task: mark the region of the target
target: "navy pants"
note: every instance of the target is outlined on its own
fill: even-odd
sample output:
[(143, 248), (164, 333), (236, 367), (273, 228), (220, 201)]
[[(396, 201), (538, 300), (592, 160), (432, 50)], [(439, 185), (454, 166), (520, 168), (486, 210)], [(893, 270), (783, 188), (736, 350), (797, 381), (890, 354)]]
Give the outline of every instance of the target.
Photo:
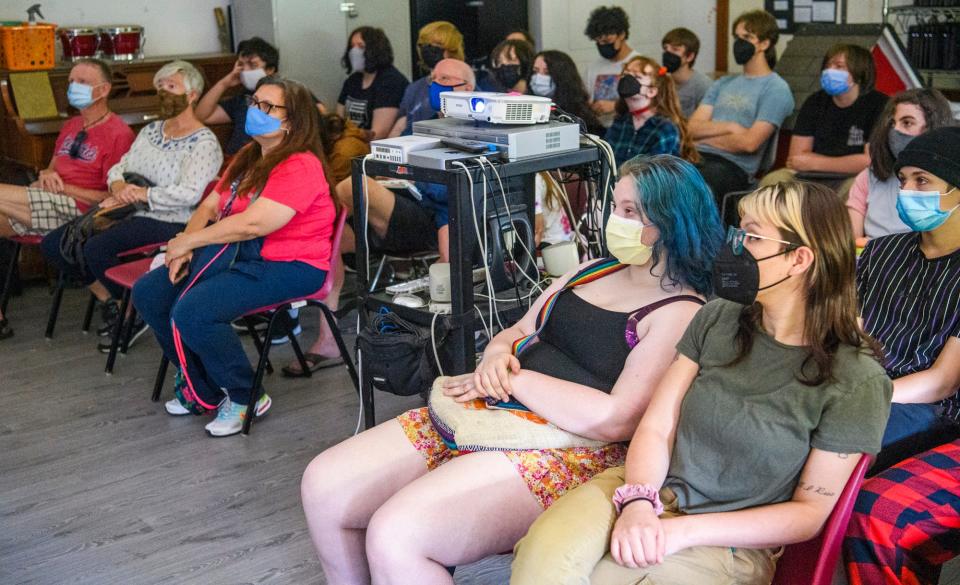
[[(179, 332), (186, 362), (186, 373), (199, 400), (209, 406), (217, 406), (225, 391), (233, 403), (244, 405), (249, 404), (254, 372), (240, 341), (230, 322), (251, 310), (307, 296), (321, 289), (327, 272), (298, 261), (284, 262), (264, 260), (260, 255), (261, 239), (226, 245), (218, 244), (195, 250), (189, 275), (175, 285), (170, 282), (167, 268), (161, 267), (146, 274), (134, 286), (132, 298), (136, 309), (152, 329), (166, 357), (175, 364), (181, 364), (174, 342), (173, 323)], [(182, 292), (191, 282), (193, 286), (181, 297)], [(197, 274), (206, 266), (198, 279)]]
[(87, 286), (96, 280), (102, 283), (108, 290), (114, 299), (119, 299), (123, 293), (123, 288), (105, 279), (105, 274), (108, 269), (121, 263), (116, 254), (153, 243), (167, 242), (184, 229), (184, 224), (167, 222), (145, 217), (131, 217), (121, 221), (105, 231), (88, 239), (83, 246), (83, 251), (86, 267), (80, 267), (65, 261), (60, 252), (60, 242), (65, 226), (55, 229), (44, 237), (41, 245), (44, 256), (63, 274), (80, 280)]

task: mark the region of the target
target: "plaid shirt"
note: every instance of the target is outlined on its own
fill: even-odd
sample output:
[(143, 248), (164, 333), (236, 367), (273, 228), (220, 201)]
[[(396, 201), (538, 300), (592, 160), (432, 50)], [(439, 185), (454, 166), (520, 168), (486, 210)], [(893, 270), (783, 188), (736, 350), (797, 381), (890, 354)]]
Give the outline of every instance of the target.
[(680, 138), (679, 131), (675, 124), (667, 118), (659, 115), (652, 116), (638, 129), (634, 129), (631, 113), (626, 113), (615, 120), (606, 133), (605, 139), (613, 149), (618, 167), (638, 155), (670, 154), (680, 157)]
[(844, 556), (850, 585), (935, 585), (939, 582), (941, 566), (952, 558), (960, 555), (960, 438), (904, 461), (865, 482), (856, 502), (844, 543)]

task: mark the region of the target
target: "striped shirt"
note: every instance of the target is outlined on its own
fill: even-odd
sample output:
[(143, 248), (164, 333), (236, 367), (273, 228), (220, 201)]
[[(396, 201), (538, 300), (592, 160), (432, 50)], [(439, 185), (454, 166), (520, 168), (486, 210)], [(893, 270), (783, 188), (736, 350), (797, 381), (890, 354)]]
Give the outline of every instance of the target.
[(614, 153), (617, 166), (621, 165), (636, 156), (643, 155), (669, 154), (680, 157), (680, 135), (677, 126), (670, 120), (664, 116), (656, 115), (651, 116), (638, 130), (634, 128), (632, 116), (629, 112), (618, 117), (606, 132), (605, 139), (611, 146)]
[[(868, 244), (858, 262), (857, 277), (862, 316), (865, 329), (883, 345), (886, 356), (884, 366), (890, 378), (894, 379), (931, 368), (950, 337), (960, 337), (960, 249), (940, 258), (927, 259), (920, 249), (920, 233), (910, 232), (873, 239)], [(940, 403), (945, 409), (944, 415), (960, 421), (960, 391)]]

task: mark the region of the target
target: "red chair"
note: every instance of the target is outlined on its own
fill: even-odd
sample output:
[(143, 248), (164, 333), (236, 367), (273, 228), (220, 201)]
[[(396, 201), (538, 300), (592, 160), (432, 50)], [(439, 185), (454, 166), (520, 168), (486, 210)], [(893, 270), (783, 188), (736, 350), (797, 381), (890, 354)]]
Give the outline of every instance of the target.
[[(154, 257), (150, 256), (135, 261), (122, 264), (112, 267), (105, 272), (106, 278), (124, 289), (119, 310), (119, 323), (112, 333), (110, 350), (108, 354), (105, 371), (108, 375), (112, 373), (118, 350), (125, 355), (128, 348), (130, 338), (137, 315), (130, 302), (133, 284), (149, 270)], [(154, 251), (160, 248), (154, 245)]]
[(842, 541), (853, 510), (854, 504), (866, 473), (872, 462), (872, 456), (863, 455), (852, 473), (835, 506), (819, 535), (808, 541), (787, 546), (783, 555), (779, 560), (774, 578), (771, 585), (831, 585), (834, 572), (838, 562)]
[[(340, 210), (334, 224), (334, 231), (331, 238), (331, 258), (330, 267), (321, 289), (306, 297), (288, 300), (253, 310), (242, 316), (246, 321), (259, 354), (259, 359), (254, 378), (250, 401), (246, 410), (242, 434), (248, 435), (255, 415), (255, 409), (251, 407), (261, 398), (259, 390), (265, 373), (269, 368), (269, 352), (272, 346), (269, 340), (273, 337), (278, 317), (290, 309), (312, 306), (320, 308), (337, 344), (341, 356), (359, 396), (359, 383), (357, 373), (351, 357), (340, 332), (333, 313), (325, 303), (333, 287), (334, 275), (340, 262), (340, 244), (347, 216), (346, 210)], [(161, 359), (151, 399), (155, 402), (159, 401), (163, 383), (169, 363), (165, 356)], [(310, 378), (311, 372), (307, 366), (301, 349), (292, 331), (287, 330), (294, 351), (306, 376)], [(268, 326), (261, 339), (253, 328), (251, 319), (258, 316), (268, 319)]]

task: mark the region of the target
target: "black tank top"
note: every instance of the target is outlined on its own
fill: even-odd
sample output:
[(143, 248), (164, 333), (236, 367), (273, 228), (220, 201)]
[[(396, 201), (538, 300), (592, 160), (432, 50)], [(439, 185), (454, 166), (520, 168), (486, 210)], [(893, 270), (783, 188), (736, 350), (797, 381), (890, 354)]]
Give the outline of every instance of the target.
[(593, 305), (572, 293), (572, 289), (561, 293), (551, 314), (537, 341), (521, 353), (519, 360), (523, 368), (597, 389), (607, 393), (611, 391), (623, 368), (629, 353), (637, 343), (636, 328), (638, 322), (658, 308), (677, 301), (690, 301), (705, 304), (700, 298), (689, 295), (681, 295), (660, 300), (630, 312), (610, 311)]

